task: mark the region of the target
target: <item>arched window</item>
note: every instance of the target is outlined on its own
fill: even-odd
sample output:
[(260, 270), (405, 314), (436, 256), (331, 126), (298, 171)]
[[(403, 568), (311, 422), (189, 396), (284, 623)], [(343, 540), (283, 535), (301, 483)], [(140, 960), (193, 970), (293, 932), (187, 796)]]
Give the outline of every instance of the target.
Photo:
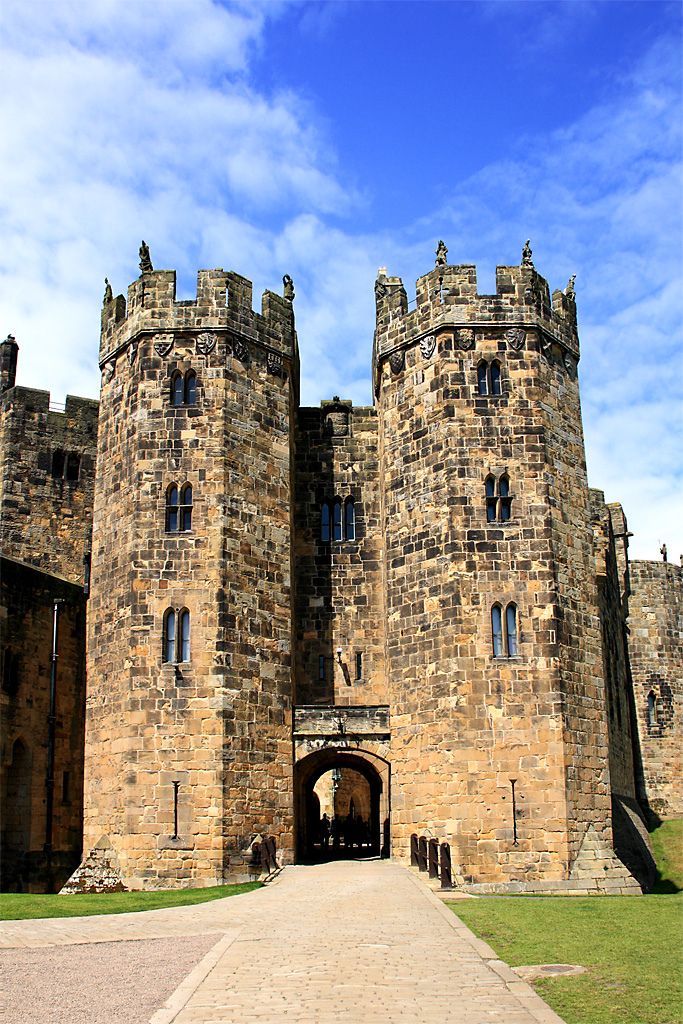
[(348, 541), (353, 541), (356, 537), (355, 514), (355, 507), (353, 499), (348, 498), (345, 503), (345, 539)]
[(647, 715), (648, 727), (652, 728), (657, 725), (657, 701), (655, 693), (651, 690), (648, 695), (647, 700)]
[(343, 537), (342, 503), (340, 499), (335, 499), (333, 509), (333, 541), (341, 541)]
[(186, 532), (191, 530), (192, 526), (193, 492), (191, 484), (186, 484), (182, 489), (180, 507), (180, 530)]
[(501, 364), (498, 360), (494, 360), (490, 363), (485, 360), (481, 360), (477, 366), (477, 384), (479, 396), (500, 396), (502, 392)]
[(511, 514), (511, 503), (509, 479), (507, 475), (502, 475), (499, 480), (499, 518), (501, 522), (509, 521)]
[(500, 605), (495, 604), (492, 609), (491, 614), (492, 630), (493, 652), (494, 657), (503, 657), (504, 650), (503, 643), (502, 610)]
[(486, 502), (486, 513), (488, 522), (494, 522), (497, 517), (497, 499), (495, 493), (495, 480), (493, 476), (488, 475), (485, 482)]
[(176, 613), (174, 609), (169, 609), (165, 612), (163, 624), (162, 658), (163, 662), (173, 664), (176, 660)]
[(487, 362), (482, 360), (477, 366), (478, 390), (479, 394), (485, 396), (489, 394), (488, 381), (488, 366)]
[(179, 527), (179, 497), (178, 488), (175, 484), (171, 484), (168, 488), (166, 494), (166, 532), (177, 532)]
[(330, 510), (329, 503), (325, 501), (321, 507), (321, 514), (320, 537), (321, 541), (326, 542), (330, 542)]
[(195, 372), (192, 370), (188, 370), (185, 376), (184, 387), (184, 403), (187, 405), (192, 405), (196, 404), (197, 384), (197, 378)]
[(496, 482), (494, 475), (490, 474), (485, 478), (486, 522), (507, 522), (511, 517), (511, 504), (510, 483), (509, 478), (505, 472)]
[(502, 606), (497, 603), (492, 606), (491, 615), (493, 655), (497, 658), (510, 658), (517, 657), (519, 653), (518, 636), (517, 607), (514, 602), (510, 602), (505, 609), (504, 617)]
[(184, 403), (184, 397), (185, 393), (183, 377), (179, 371), (176, 371), (173, 375), (171, 381), (171, 399), (173, 407), (181, 407)]
[(508, 657), (515, 657), (518, 653), (517, 626), (517, 606), (513, 603), (509, 603), (506, 609), (506, 648)]
[(180, 661), (184, 663), (190, 661), (190, 613), (186, 608), (180, 611), (179, 620)]

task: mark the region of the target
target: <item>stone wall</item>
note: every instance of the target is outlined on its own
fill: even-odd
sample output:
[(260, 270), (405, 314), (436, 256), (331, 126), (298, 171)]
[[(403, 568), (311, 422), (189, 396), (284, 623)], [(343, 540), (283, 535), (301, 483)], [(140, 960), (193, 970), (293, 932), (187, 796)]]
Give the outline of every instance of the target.
[[(251, 284), (234, 274), (200, 270), (196, 302), (175, 302), (175, 273), (165, 271), (146, 273), (130, 287), (127, 306), (121, 296), (104, 305), (101, 352), (103, 377), (99, 457), (106, 470), (97, 479), (88, 657), (89, 685), (87, 730), (85, 844), (88, 850), (105, 834), (117, 858), (126, 886), (207, 885), (244, 875), (244, 855), (255, 833), (273, 834), (285, 861), (292, 856), (290, 535), (291, 527), (290, 432), (298, 379), (298, 361), (291, 303), (266, 292), (261, 315), (251, 310)], [(190, 658), (180, 650), (165, 661), (161, 643), (167, 610), (190, 612)], [(168, 487), (193, 487), (192, 528), (167, 529)], [(196, 400), (172, 404), (173, 377), (191, 374), (196, 374)]]
[(0, 549), (7, 556), (44, 569), (50, 573), (82, 584), (84, 577), (84, 559), (90, 552), (98, 411), (98, 402), (67, 395), (63, 412), (50, 409), (50, 393), (12, 385), (0, 397)]
[[(1, 886), (2, 890), (57, 891), (79, 860), (82, 835), (83, 717), (85, 698), (85, 667), (84, 658), (85, 600), (81, 587), (10, 559), (0, 559), (0, 638), (2, 686), (0, 693), (0, 717), (2, 724), (0, 755)], [(50, 706), (50, 676), (53, 624), (54, 599), (61, 600), (58, 624), (53, 820), (51, 873), (43, 850), (46, 839), (46, 781), (48, 758), (48, 718)]]
[[(320, 409), (306, 408), (299, 409), (295, 460), (294, 556), (296, 595), (294, 618), (296, 699), (298, 704), (386, 704), (387, 698), (384, 662), (384, 599), (376, 411), (371, 408), (352, 408), (350, 402), (323, 402)], [(330, 541), (321, 538), (321, 511), (325, 502), (332, 517), (335, 499), (340, 503), (343, 516), (349, 499), (353, 501), (355, 528), (353, 539), (347, 536), (346, 523), (342, 523), (342, 539), (335, 540), (330, 522)]]
[(591, 514), (594, 534), (599, 607), (602, 644), (602, 668), (609, 735), (609, 769), (612, 792), (624, 797), (637, 799), (634, 760), (634, 738), (632, 734), (632, 717), (634, 712), (626, 638), (626, 608), (623, 585), (623, 573), (618, 556), (619, 540), (628, 534), (624, 513), (619, 505), (606, 505), (602, 491), (591, 489)]
[(650, 810), (662, 818), (680, 816), (683, 810), (683, 568), (664, 562), (632, 561), (630, 565), (629, 636), (629, 651), (638, 729), (645, 795)]

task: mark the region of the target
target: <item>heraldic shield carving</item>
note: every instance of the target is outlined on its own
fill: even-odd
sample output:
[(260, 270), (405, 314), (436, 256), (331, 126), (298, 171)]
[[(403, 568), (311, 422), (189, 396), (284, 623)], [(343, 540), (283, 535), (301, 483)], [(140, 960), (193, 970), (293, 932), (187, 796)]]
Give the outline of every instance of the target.
[(436, 348), (436, 335), (428, 335), (420, 340), (420, 349), (422, 356), (425, 360), (430, 359)]
[(508, 344), (512, 349), (517, 351), (521, 350), (525, 342), (525, 331), (521, 328), (511, 328), (506, 333), (506, 339)]
[(474, 329), (470, 328), (461, 328), (455, 331), (455, 335), (456, 345), (462, 350), (468, 350), (473, 348), (475, 343), (475, 338)]
[(158, 334), (154, 336), (153, 345), (154, 350), (157, 355), (162, 358), (168, 356), (173, 347), (173, 343), (174, 339), (172, 334)]
[(405, 367), (405, 352), (402, 350), (394, 352), (390, 355), (389, 360), (390, 366), (393, 373), (396, 374), (400, 373)]
[(213, 351), (216, 345), (217, 339), (216, 335), (210, 332), (204, 332), (198, 336), (196, 342), (196, 349), (199, 354), (208, 354)]

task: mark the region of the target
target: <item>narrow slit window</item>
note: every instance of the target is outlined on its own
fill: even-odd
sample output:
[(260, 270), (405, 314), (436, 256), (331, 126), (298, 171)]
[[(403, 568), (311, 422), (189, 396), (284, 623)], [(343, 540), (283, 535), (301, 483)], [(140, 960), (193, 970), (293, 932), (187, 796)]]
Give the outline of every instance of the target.
[(334, 541), (341, 541), (343, 537), (342, 502), (338, 499), (334, 501), (333, 516), (333, 537)]
[(66, 456), (64, 452), (60, 450), (56, 450), (53, 454), (52, 459), (51, 474), (54, 479), (62, 479), (64, 475), (65, 463)]
[(657, 700), (653, 691), (649, 692), (647, 700), (647, 712), (648, 726), (651, 728), (657, 726)]
[(186, 484), (183, 488), (181, 495), (180, 512), (180, 530), (184, 532), (191, 531), (192, 527), (193, 495), (192, 485)]
[(179, 511), (178, 488), (175, 484), (171, 484), (167, 490), (166, 501), (166, 532), (177, 532), (179, 523)]
[(320, 536), (322, 542), (330, 542), (330, 508), (328, 502), (323, 502), (321, 509), (321, 517)]
[(345, 536), (347, 541), (353, 541), (356, 537), (355, 514), (355, 506), (352, 499), (347, 499), (345, 506)]
[(513, 603), (509, 603), (506, 609), (506, 631), (507, 653), (508, 657), (516, 657), (518, 653), (517, 621), (517, 606)]
[(501, 395), (501, 370), (500, 365), (497, 361), (493, 361), (490, 365), (490, 393), (493, 395)]
[(500, 605), (495, 604), (491, 612), (492, 631), (493, 653), (494, 657), (503, 657), (504, 652), (503, 645), (502, 612)]
[(481, 361), (478, 365), (477, 369), (478, 387), (478, 391), (480, 395), (484, 396), (488, 395), (488, 365), (485, 361)]
[(190, 661), (190, 612), (185, 608), (180, 614), (179, 619), (179, 623), (180, 627), (179, 631), (181, 662), (185, 663)]
[(318, 659), (318, 677), (319, 681), (326, 681), (326, 660), (324, 655), (320, 655)]
[(66, 471), (65, 476), (68, 481), (78, 481), (80, 473), (80, 457), (78, 453), (69, 453), (66, 462)]
[(172, 406), (177, 407), (184, 405), (184, 381), (182, 376), (178, 371), (172, 376), (171, 391)]
[(362, 666), (363, 659), (362, 652), (356, 652), (355, 661), (356, 659), (356, 679), (361, 681), (362, 677), (362, 673), (363, 665)]
[(190, 370), (185, 374), (184, 393), (184, 401), (186, 405), (196, 405), (197, 389), (197, 380), (195, 372)]
[(165, 614), (163, 628), (163, 662), (173, 664), (176, 660), (176, 614), (174, 609), (168, 609)]
[(499, 481), (499, 515), (500, 521), (504, 522), (509, 520), (511, 516), (511, 503), (509, 479), (505, 474)]
[(485, 483), (486, 499), (486, 513), (488, 522), (494, 522), (497, 517), (497, 499), (495, 493), (495, 480), (493, 476), (489, 475), (486, 479)]

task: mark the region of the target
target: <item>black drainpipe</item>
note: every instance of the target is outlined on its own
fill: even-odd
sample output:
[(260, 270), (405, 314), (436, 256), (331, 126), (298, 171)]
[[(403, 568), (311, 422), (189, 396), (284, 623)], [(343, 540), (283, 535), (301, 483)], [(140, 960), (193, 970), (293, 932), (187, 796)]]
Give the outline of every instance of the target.
[(53, 623), (51, 661), (48, 725), (48, 739), (46, 785), (46, 821), (44, 851), (46, 858), (46, 872), (48, 891), (53, 890), (52, 861), (53, 848), (52, 844), (54, 791), (55, 742), (56, 724), (56, 692), (58, 649), (58, 632), (59, 606), (64, 603), (62, 598), (55, 598), (53, 605)]

